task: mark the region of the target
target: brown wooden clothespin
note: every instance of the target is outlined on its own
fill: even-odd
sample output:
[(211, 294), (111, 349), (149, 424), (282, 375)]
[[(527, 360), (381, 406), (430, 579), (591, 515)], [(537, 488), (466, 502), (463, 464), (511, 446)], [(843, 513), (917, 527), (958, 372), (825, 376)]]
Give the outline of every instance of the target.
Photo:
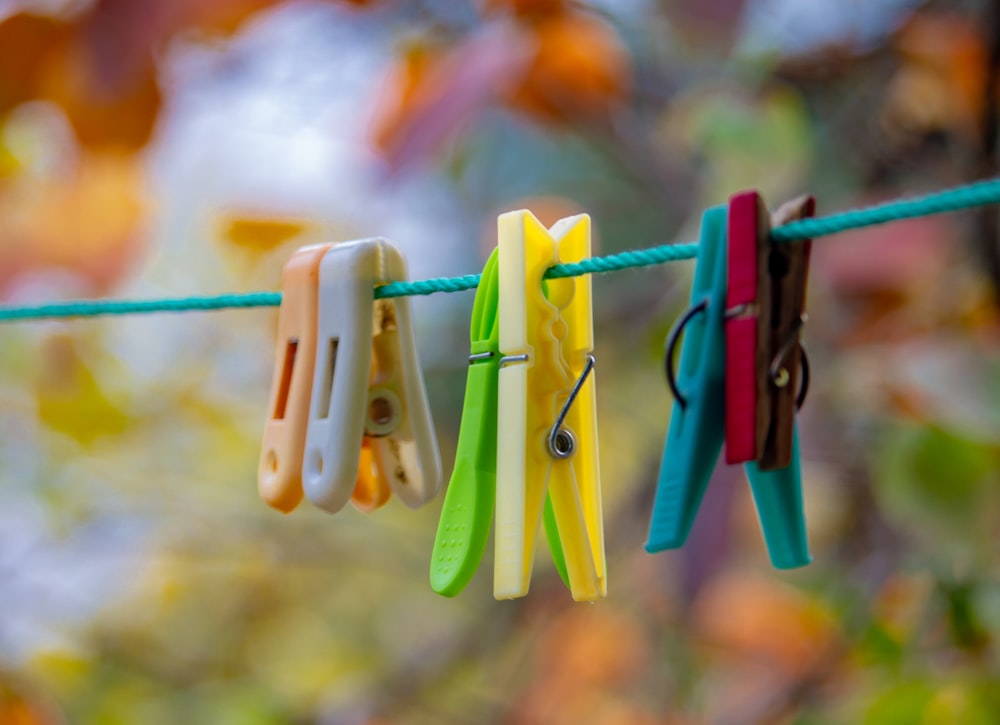
[(771, 240), (770, 228), (814, 215), (815, 205), (812, 196), (802, 196), (784, 204), (769, 218), (766, 206), (757, 192), (749, 191), (732, 196), (728, 211), (727, 291), (725, 321), (726, 336), (726, 457), (728, 463), (756, 461), (762, 471), (787, 467), (792, 462), (795, 413), (808, 387), (808, 363), (802, 351), (800, 338), (805, 318), (805, 296), (811, 240), (779, 245)]

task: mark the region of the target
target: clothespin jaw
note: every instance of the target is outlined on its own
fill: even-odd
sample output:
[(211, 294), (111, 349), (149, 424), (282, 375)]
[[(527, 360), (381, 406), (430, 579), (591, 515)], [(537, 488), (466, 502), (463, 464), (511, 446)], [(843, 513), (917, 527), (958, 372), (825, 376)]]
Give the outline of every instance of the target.
[(579, 601), (591, 601), (606, 596), (606, 575), (596, 430), (596, 403), (592, 370), (593, 329), (590, 279), (586, 276), (548, 280), (546, 294), (542, 285), (545, 272), (555, 264), (579, 261), (590, 256), (590, 219), (584, 214), (562, 220), (548, 230), (528, 211), (518, 211), (501, 215), (498, 222), (500, 295), (498, 438), (494, 595), (499, 599), (522, 597), (529, 589), (537, 533), (548, 491), (573, 597)]
[(302, 499), (302, 461), (305, 442), (316, 349), (319, 265), (331, 244), (324, 244), (301, 248), (295, 252), (284, 268), (282, 302), (279, 310), (275, 368), (269, 400), (269, 418), (265, 426), (258, 473), (258, 488), (262, 499), (272, 507), (284, 512), (291, 512)]
[(499, 364), (498, 275), (498, 250), (495, 249), (485, 265), (475, 297), (470, 328), (471, 348), (463, 408), (454, 468), (446, 493), (432, 554), (430, 575), (432, 590), (445, 596), (455, 596), (469, 583), (482, 559), (493, 516), (496, 487), (497, 431), (497, 393)]
[(769, 238), (772, 222), (778, 225), (813, 213), (812, 197), (802, 197), (783, 206), (771, 220), (761, 197), (755, 192), (744, 192), (733, 196), (729, 203), (728, 279), (726, 320), (726, 456), (728, 462), (744, 462), (772, 563), (776, 568), (793, 568), (810, 562), (806, 535), (801, 488), (801, 476), (795, 420), (801, 353), (799, 338), (804, 320), (804, 302), (809, 243), (777, 245)]
[(305, 450), (303, 484), (306, 496), (316, 505), (330, 512), (339, 511), (356, 490), (362, 444), (368, 445), (381, 478), (403, 502), (414, 508), (433, 498), (440, 484), (441, 466), (429, 408), (417, 358), (409, 302), (406, 298), (374, 300), (374, 286), (407, 279), (403, 255), (385, 239), (372, 239), (333, 246), (320, 263), (316, 361)]
[[(724, 437), (725, 407), (725, 364), (726, 356), (723, 320), (726, 292), (726, 213), (724, 207), (715, 207), (703, 213), (695, 273), (690, 298), (690, 308), (670, 335), (666, 362), (669, 380), (675, 390), (675, 399), (659, 475), (646, 549), (651, 553), (682, 546), (687, 538), (720, 453)], [(672, 349), (682, 329), (686, 329), (676, 381), (672, 369)]]
[(372, 449), (370, 439), (366, 437), (362, 439), (359, 461), (359, 469), (354, 489), (351, 496), (351, 503), (357, 509), (365, 513), (370, 513), (380, 508), (390, 500), (392, 491), (381, 469), (379, 460)]
[(790, 569), (808, 565), (811, 561), (806, 530), (801, 478), (801, 468), (797, 430), (793, 429), (792, 461), (785, 468), (763, 471), (756, 462), (749, 462), (744, 465), (751, 489), (762, 531), (772, 565), (778, 569)]

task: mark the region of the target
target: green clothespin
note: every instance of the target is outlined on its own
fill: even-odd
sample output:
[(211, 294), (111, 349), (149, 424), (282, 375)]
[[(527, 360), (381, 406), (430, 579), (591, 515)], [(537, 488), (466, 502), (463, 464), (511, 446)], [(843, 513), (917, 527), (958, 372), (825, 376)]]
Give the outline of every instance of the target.
[[(676, 396), (663, 455), (646, 550), (651, 552), (680, 547), (685, 543), (722, 448), (725, 435), (726, 388), (725, 383), (726, 343), (724, 327), (727, 288), (726, 207), (714, 207), (703, 214), (697, 263), (688, 312), (680, 319), (671, 334), (667, 354), (668, 380)], [(772, 564), (781, 569), (803, 566), (811, 560), (806, 539), (801, 491), (801, 476), (797, 433), (794, 439), (791, 465), (781, 469), (762, 472), (756, 463), (747, 463), (745, 468), (757, 508)], [(686, 331), (676, 377), (672, 368), (673, 347), (684, 327)]]
[[(497, 441), (497, 410), (499, 350), (498, 297), (499, 292), (498, 251), (494, 250), (484, 268), (474, 301), (470, 327), (471, 353), (454, 469), (447, 490), (433, 549), (430, 571), (431, 588), (438, 594), (451, 597), (463, 590), (473, 576), (483, 556), (495, 506)], [(555, 564), (564, 582), (568, 585), (568, 577), (551, 503), (547, 497), (543, 517), (546, 534)]]

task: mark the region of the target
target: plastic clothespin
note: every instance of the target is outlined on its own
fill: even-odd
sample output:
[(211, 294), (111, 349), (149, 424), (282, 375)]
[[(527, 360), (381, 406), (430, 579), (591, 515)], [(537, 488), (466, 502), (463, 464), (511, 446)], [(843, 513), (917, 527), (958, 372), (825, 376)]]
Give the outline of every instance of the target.
[(360, 498), (374, 507), (388, 495), (381, 488), (385, 485), (408, 506), (419, 507), (434, 497), (440, 485), (441, 464), (422, 376), (419, 369), (408, 298), (374, 299), (375, 286), (406, 279), (406, 263), (400, 252), (385, 239), (370, 239), (333, 246), (320, 261), (316, 358), (303, 467), (303, 489), (311, 502), (332, 513), (340, 510), (358, 486)]
[[(658, 480), (646, 549), (651, 552), (680, 547), (686, 540), (719, 455), (724, 438), (725, 346), (723, 323), (726, 289), (726, 212), (722, 206), (706, 210), (702, 218), (698, 252), (688, 311), (678, 322), (671, 334), (666, 356), (666, 371), (675, 397)], [(673, 348), (679, 332), (686, 327), (677, 374), (673, 373)]]
[[(672, 331), (667, 352), (667, 376), (675, 398), (659, 479), (647, 547), (650, 552), (679, 547), (685, 542), (720, 453), (726, 432), (726, 412), (731, 404), (727, 398), (726, 375), (727, 362), (734, 353), (728, 350), (726, 337), (727, 263), (726, 208), (717, 206), (703, 215), (697, 266), (691, 296), (691, 306)], [(791, 568), (806, 565), (810, 560), (802, 510), (801, 479), (796, 438), (790, 465), (778, 470), (762, 471), (755, 461), (746, 464), (745, 469), (757, 508), (772, 564), (777, 568)], [(675, 375), (672, 366), (673, 347), (685, 326), (687, 330), (681, 353), (679, 373)], [(740, 405), (742, 399), (736, 398), (732, 405)]]
[[(284, 267), (282, 303), (279, 312), (275, 371), (272, 380), (269, 406), (270, 416), (265, 426), (258, 476), (258, 486), (261, 497), (272, 507), (285, 512), (294, 510), (303, 497), (302, 478), (302, 463), (305, 446), (316, 352), (320, 262), (333, 243), (299, 248)], [(378, 470), (367, 440), (362, 445), (359, 471), (351, 498), (352, 504), (364, 511), (372, 511), (387, 502), (391, 492)]]
[[(446, 493), (433, 550), (430, 571), (431, 589), (444, 596), (455, 596), (467, 586), (482, 559), (493, 517), (496, 491), (497, 439), (497, 396), (500, 355), (498, 305), (499, 286), (498, 269), (498, 250), (494, 249), (485, 266), (474, 301), (470, 329), (471, 345), (465, 395), (454, 468)], [(549, 541), (557, 567), (566, 581), (565, 566), (550, 503), (547, 498), (544, 518)]]
[(498, 395), (498, 436), (494, 594), (497, 599), (521, 597), (529, 590), (536, 540), (545, 498), (549, 494), (573, 598), (578, 601), (592, 601), (606, 596), (606, 571), (597, 442), (591, 289), (589, 276), (548, 280), (543, 292), (543, 278), (547, 269), (555, 264), (577, 262), (590, 256), (590, 219), (586, 214), (563, 219), (548, 230), (529, 212), (524, 210), (504, 214), (498, 219), (500, 308)]
[(331, 244), (299, 248), (285, 265), (282, 283), (282, 303), (279, 311), (274, 374), (272, 378), (269, 407), (270, 415), (265, 427), (258, 473), (258, 489), (263, 500), (272, 507), (285, 512), (293, 511), (302, 499), (302, 459), (304, 451), (316, 345), (316, 320), (318, 312), (318, 282), (320, 262)]
[(814, 215), (815, 204), (812, 197), (804, 196), (784, 204), (769, 220), (767, 208), (759, 194), (749, 191), (732, 196), (729, 207), (728, 287), (726, 305), (726, 459), (729, 464), (756, 460), (763, 471), (788, 467), (793, 457), (793, 434), (795, 413), (807, 388), (807, 378), (799, 396), (799, 369), (806, 361), (799, 343), (805, 318), (804, 309), (810, 241), (792, 244), (773, 244), (770, 238), (770, 227)]

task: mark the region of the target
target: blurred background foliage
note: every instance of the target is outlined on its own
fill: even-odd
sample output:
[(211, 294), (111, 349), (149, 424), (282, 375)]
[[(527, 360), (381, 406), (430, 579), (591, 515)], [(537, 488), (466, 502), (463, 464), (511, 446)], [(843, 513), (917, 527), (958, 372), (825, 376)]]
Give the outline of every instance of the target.
[[(255, 473), (273, 353), (274, 309), (9, 325), (0, 330), (0, 717), (2, 725), (73, 723), (601, 723), (991, 723), (1000, 720), (1000, 388), (998, 212), (914, 219), (822, 240), (813, 247), (808, 334), (815, 383), (800, 422), (813, 565), (790, 573), (770, 569), (741, 471), (720, 466), (686, 549), (650, 557), (641, 549), (671, 402), (661, 375), (664, 335), (686, 303), (691, 263), (595, 277), (599, 411), (611, 584), (607, 602), (575, 606), (543, 554), (526, 600), (498, 603), (491, 598), (490, 552), (473, 585), (454, 601), (433, 595), (426, 576), (440, 500), (415, 513), (394, 502), (371, 516), (348, 510), (332, 518), (308, 506), (283, 517), (257, 499)], [(845, 0), (401, 0), (282, 2), (275, 0), (1, 0), (0, 5), (0, 296), (5, 304), (94, 296), (148, 297), (278, 288), (283, 261), (301, 244), (382, 234), (404, 248), (415, 278), (476, 272), (495, 242), (496, 213), (526, 206), (547, 222), (583, 209), (595, 219), (597, 253), (693, 239), (701, 211), (745, 186), (760, 188), (773, 206), (806, 190), (817, 195), (822, 213), (997, 174), (997, 70), (1000, 65), (1000, 3), (977, 1)], [(450, 471), (463, 391), (471, 293), (414, 299), (418, 338), (446, 469)]]

